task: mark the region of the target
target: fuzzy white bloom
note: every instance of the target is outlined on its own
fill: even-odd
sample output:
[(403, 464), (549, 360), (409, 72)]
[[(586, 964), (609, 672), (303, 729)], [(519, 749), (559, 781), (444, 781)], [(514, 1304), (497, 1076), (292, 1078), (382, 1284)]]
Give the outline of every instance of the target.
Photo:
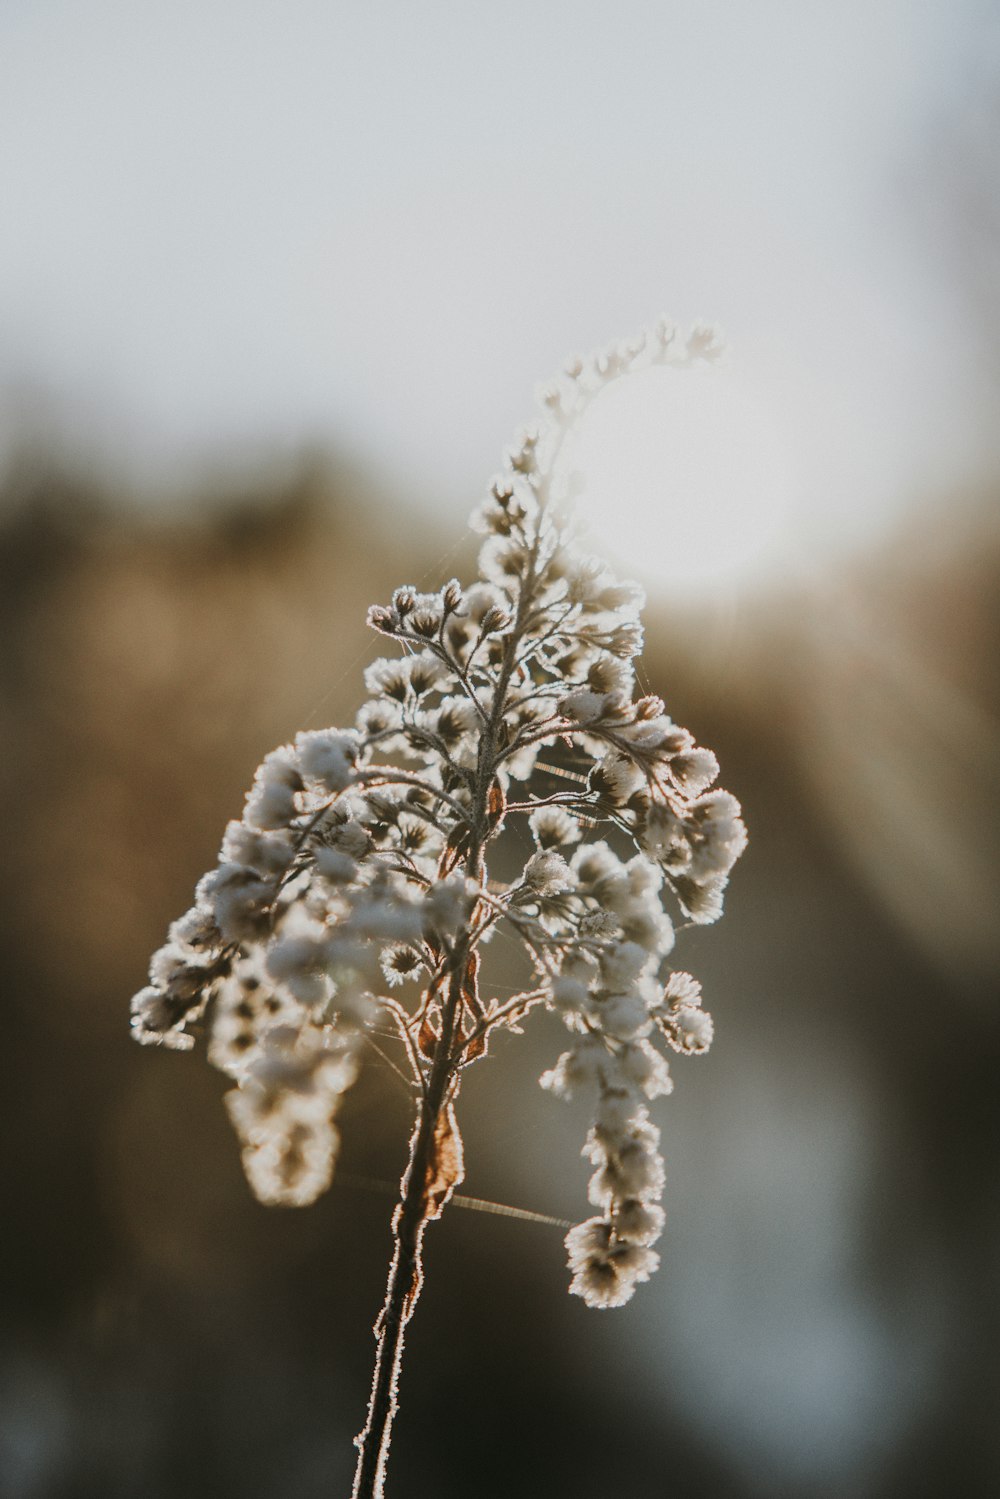
[(381, 967), (387, 984), (391, 987), (397, 987), (406, 981), (415, 979), (426, 971), (420, 951), (417, 947), (397, 942), (393, 942), (383, 949), (381, 956)]
[(682, 842), (684, 824), (678, 812), (668, 803), (661, 801), (652, 804), (648, 811), (643, 824), (640, 840), (642, 848), (670, 868), (677, 867), (675, 863), (667, 863), (675, 848), (681, 849), (682, 867), (690, 861), (690, 849)]
[(631, 1244), (647, 1245), (653, 1243), (660, 1235), (664, 1226), (665, 1216), (663, 1210), (657, 1204), (645, 1203), (637, 1198), (623, 1200), (616, 1209), (614, 1225), (618, 1238)]
[(627, 662), (605, 653), (599, 653), (590, 662), (586, 670), (586, 685), (592, 691), (603, 695), (615, 691), (621, 693), (626, 701), (630, 701), (634, 690), (635, 676), (632, 666)]
[(715, 877), (727, 877), (733, 865), (746, 846), (746, 831), (741, 818), (739, 804), (733, 796), (723, 791), (714, 791), (701, 796), (691, 807), (689, 823), (691, 830), (692, 856), (687, 872), (699, 883)]
[(650, 964), (650, 955), (639, 943), (627, 941), (612, 943), (601, 952), (599, 959), (602, 981), (609, 990), (616, 993), (625, 991)]
[(243, 822), (231, 821), (228, 825), (224, 837), (220, 858), (225, 862), (244, 866), (264, 876), (282, 875), (293, 861), (295, 851), (293, 842), (286, 828), (276, 832), (264, 832)]
[(569, 866), (561, 855), (553, 851), (540, 851), (532, 856), (525, 866), (522, 877), (525, 885), (532, 893), (540, 895), (550, 895), (569, 888), (573, 882)]
[(356, 728), (359, 735), (371, 742), (381, 742), (383, 750), (387, 743), (394, 743), (396, 736), (403, 726), (404, 717), (401, 703), (387, 698), (376, 698), (365, 703), (356, 715)]
[(266, 970), (270, 978), (283, 987), (306, 1007), (318, 1006), (329, 997), (329, 986), (326, 974), (329, 953), (327, 928), (300, 907), (293, 907), (282, 924), (280, 934), (266, 951)]
[(701, 984), (690, 974), (683, 971), (675, 971), (669, 975), (664, 992), (664, 1002), (670, 1007), (699, 1005), (701, 1001)]
[(600, 999), (596, 1012), (601, 1030), (607, 1035), (618, 1040), (630, 1040), (651, 1028), (648, 1005), (640, 992), (634, 990), (629, 992), (614, 992)]
[(329, 1185), (340, 1138), (333, 1121), (342, 1094), (354, 1079), (357, 1067), (348, 1052), (331, 1048), (318, 1030), (310, 1026), (297, 1029), (285, 1025), (269, 1032), (259, 1053), (238, 1088), (225, 1096), (229, 1114), (243, 1144), (244, 1168), (260, 1201), (282, 1206), (303, 1206), (315, 1200)]
[(562, 1054), (553, 1068), (543, 1074), (540, 1080), (541, 1086), (561, 1098), (570, 1100), (580, 1091), (594, 1084), (607, 1055), (605, 1045), (596, 1035), (588, 1034), (573, 1049)]
[(345, 805), (341, 801), (317, 827), (317, 844), (315, 854), (316, 860), (327, 849), (333, 849), (357, 861), (362, 860), (371, 848), (371, 835), (366, 823), (369, 819), (370, 808), (366, 805), (354, 808)]
[(599, 972), (599, 962), (594, 953), (584, 946), (570, 947), (563, 953), (560, 972), (563, 976), (576, 979), (586, 986), (596, 985)]
[(671, 773), (687, 795), (696, 796), (707, 789), (719, 775), (719, 766), (717, 758), (711, 751), (701, 748), (693, 748), (672, 757), (669, 762)]
[[(435, 1108), (434, 1151), (422, 1164), (442, 1204), (458, 1177), (460, 1149), (453, 1109), (464, 1068), (482, 1057), (495, 1027), (518, 1030), (534, 1007), (548, 1005), (565, 1023), (568, 1045), (540, 1082), (558, 1098), (587, 1097), (594, 1113), (584, 1152), (592, 1168), (588, 1199), (600, 1211), (566, 1237), (574, 1292), (596, 1307), (621, 1306), (656, 1267), (664, 1169), (648, 1105), (673, 1087), (665, 1053), (698, 1054), (712, 1041), (712, 1023), (690, 974), (662, 972), (676, 935), (667, 905), (695, 924), (718, 919), (729, 874), (747, 839), (738, 803), (716, 784), (717, 758), (670, 718), (659, 697), (638, 695), (632, 661), (642, 648), (642, 591), (576, 549), (560, 516), (559, 452), (575, 421), (610, 382), (643, 365), (713, 360), (720, 347), (711, 329), (683, 336), (666, 324), (573, 364), (544, 394), (545, 419), (518, 436), (473, 523), (483, 535), (478, 578), (466, 587), (453, 578), (434, 593), (403, 585), (367, 615), (388, 651), (364, 671), (368, 695), (351, 726), (304, 731), (263, 759), (240, 817), (227, 825), (217, 865), (198, 883), (194, 907), (174, 924), (132, 1006), (132, 1030), (141, 1043), (187, 1050), (204, 1030), (210, 1061), (236, 1085), (226, 1097), (249, 1181), (262, 1202), (291, 1205), (310, 1203), (329, 1184), (340, 1141), (334, 1117), (376, 1026), (380, 1049), (394, 1030), (421, 1109)], [(495, 998), (488, 940), (499, 931), (521, 944), (532, 977), (509, 1002)]]
[(669, 742), (672, 728), (671, 721), (662, 715), (651, 719), (641, 720), (622, 727), (620, 733), (633, 750), (647, 753), (660, 749)]
[(315, 866), (317, 874), (334, 885), (351, 884), (358, 875), (358, 862), (338, 846), (318, 847), (315, 852)]
[(194, 1046), (193, 1038), (181, 1028), (188, 1017), (183, 1009), (179, 1016), (165, 991), (155, 985), (145, 987), (136, 993), (131, 1002), (131, 1030), (134, 1038), (144, 1045), (159, 1045), (176, 1050), (189, 1050)]
[(592, 1307), (607, 1308), (623, 1305), (656, 1268), (660, 1260), (651, 1246), (663, 1228), (664, 1216), (657, 1200), (663, 1188), (663, 1166), (658, 1150), (658, 1132), (649, 1122), (644, 1107), (631, 1113), (623, 1106), (626, 1094), (612, 1094), (618, 1108), (613, 1112), (605, 1111), (601, 1122), (591, 1131), (583, 1152), (596, 1168), (589, 1187), (590, 1200), (603, 1210), (601, 1217), (590, 1219), (570, 1230), (565, 1239), (573, 1277), (570, 1288)]
[(426, 893), (424, 922), (434, 933), (446, 938), (456, 936), (467, 922), (477, 897), (477, 891), (471, 883), (457, 874), (432, 885)]
[(223, 863), (200, 880), (196, 893), (198, 901), (211, 915), (222, 937), (227, 941), (236, 944), (255, 941), (267, 927), (269, 916), (277, 892), (277, 880), (260, 876), (243, 865)]
[(579, 823), (564, 808), (557, 806), (549, 806), (538, 809), (529, 816), (529, 825), (536, 843), (541, 850), (567, 848), (578, 842), (581, 836)]
[(287, 990), (276, 985), (267, 970), (267, 951), (260, 947), (248, 947), (217, 986), (214, 997), (208, 1051), (211, 1064), (239, 1082), (260, 1055), (261, 1046), (270, 1031), (281, 1026), (294, 1026), (306, 1019), (302, 1007)]
[(679, 1050), (699, 1053), (707, 1050), (713, 1037), (713, 1024), (711, 1016), (701, 1008), (685, 1007), (678, 1008), (674, 1022)]
[(620, 1081), (633, 1090), (637, 1090), (650, 1099), (667, 1095), (674, 1089), (667, 1061), (659, 1051), (646, 1040), (641, 1040), (622, 1049), (618, 1058)]
[(604, 714), (607, 698), (607, 694), (581, 689), (562, 698), (558, 703), (558, 711), (581, 726), (597, 722)]
[(355, 736), (330, 730), (302, 732), (296, 738), (295, 747), (301, 772), (307, 781), (323, 792), (335, 793), (345, 790), (354, 780), (358, 746)]
[(670, 975), (661, 1000), (654, 1008), (652, 1013), (666, 1041), (676, 1051), (697, 1054), (708, 1050), (712, 1040), (714, 1029), (711, 1016), (701, 1006), (701, 987), (690, 974), (679, 971)]
[(646, 786), (646, 778), (640, 765), (619, 751), (614, 751), (604, 757), (591, 773), (589, 784), (603, 799), (623, 806), (638, 790)]
[(551, 996), (553, 1007), (559, 1011), (572, 1014), (584, 1011), (590, 1002), (590, 991), (580, 979), (565, 974), (561, 974), (553, 978), (551, 985)]
[(295, 796), (302, 788), (302, 779), (292, 746), (283, 746), (268, 755), (257, 770), (253, 786), (248, 794), (243, 819), (250, 827), (263, 831), (288, 827), (296, 813)]
[(659, 1266), (659, 1256), (647, 1246), (621, 1239), (610, 1224), (601, 1219), (592, 1219), (570, 1231), (566, 1238), (570, 1268), (573, 1272), (570, 1291), (582, 1297), (588, 1306), (604, 1309), (622, 1306), (630, 1300), (637, 1286), (648, 1280)]

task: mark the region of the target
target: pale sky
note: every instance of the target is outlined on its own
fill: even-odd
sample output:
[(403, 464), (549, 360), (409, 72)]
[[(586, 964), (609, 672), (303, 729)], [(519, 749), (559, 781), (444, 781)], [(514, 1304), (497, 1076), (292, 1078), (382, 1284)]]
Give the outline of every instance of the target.
[(943, 271), (925, 199), (947, 193), (926, 166), (976, 84), (982, 56), (997, 40), (992, 8), (972, 0), (706, 0), (698, 5), (631, 0), (496, 4), (217, 0), (5, 0), (0, 22), (0, 447), (38, 402), (72, 438), (144, 484), (168, 484), (228, 455), (291, 453), (303, 442), (342, 445), (395, 487), (464, 519), (515, 426), (532, 415), (532, 390), (570, 354), (630, 333), (664, 313), (686, 324), (699, 316), (725, 327), (742, 389), (763, 405), (789, 451), (797, 524), (848, 538), (982, 459), (986, 396), (960, 298)]

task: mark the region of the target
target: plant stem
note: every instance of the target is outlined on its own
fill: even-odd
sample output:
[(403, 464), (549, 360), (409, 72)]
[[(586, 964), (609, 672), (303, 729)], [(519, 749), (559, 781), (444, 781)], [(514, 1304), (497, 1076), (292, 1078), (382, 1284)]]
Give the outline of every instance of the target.
[(397, 1389), (406, 1327), (414, 1310), (422, 1284), (422, 1243), (425, 1226), (440, 1210), (428, 1202), (427, 1187), (432, 1170), (439, 1120), (443, 1108), (456, 1092), (457, 1074), (452, 1053), (456, 1020), (461, 1000), (461, 977), (466, 961), (466, 944), (460, 944), (461, 965), (455, 965), (442, 1015), (441, 1033), (435, 1049), (426, 1091), (421, 1100), (411, 1143), (409, 1164), (402, 1183), (402, 1195), (393, 1217), (394, 1249), (383, 1306), (375, 1325), (377, 1352), (366, 1425), (355, 1442), (360, 1451), (351, 1499), (381, 1499), (393, 1420), (398, 1406)]

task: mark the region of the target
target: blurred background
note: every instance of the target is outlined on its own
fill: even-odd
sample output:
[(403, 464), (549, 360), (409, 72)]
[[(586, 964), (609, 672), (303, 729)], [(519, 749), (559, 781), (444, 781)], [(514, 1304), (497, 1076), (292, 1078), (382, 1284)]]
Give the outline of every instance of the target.
[[(675, 717), (717, 752), (752, 832), (720, 926), (684, 934), (675, 959), (701, 977), (718, 1034), (710, 1056), (677, 1063), (675, 1095), (656, 1106), (669, 1168), (662, 1272), (622, 1311), (596, 1314), (568, 1295), (560, 1230), (453, 1208), (429, 1233), (426, 1290), (410, 1335), (389, 1490), (401, 1496), (885, 1499), (1000, 1493), (997, 817), (1000, 607), (1000, 17), (988, 0), (506, 4), (6, 0), (0, 11), (0, 642), (4, 1085), (0, 1097), (0, 1492), (12, 1499), (306, 1499), (349, 1491), (385, 1274), (392, 1186), (404, 1164), (409, 1102), (377, 1062), (347, 1098), (341, 1178), (315, 1208), (286, 1214), (254, 1203), (208, 1063), (131, 1045), (126, 1006), (266, 751), (301, 728), (350, 721), (362, 693), (365, 606), (404, 581), (432, 588), (475, 565), (465, 522), (542, 380), (566, 358), (668, 316), (721, 322), (733, 351), (719, 374), (633, 379), (598, 403), (578, 441), (585, 520), (651, 593), (643, 672)], [(584, 1210), (586, 1113), (541, 1094), (536, 1077), (560, 1050), (560, 1027), (544, 1015), (469, 1074), (462, 1098), (469, 1194), (576, 1221)]]

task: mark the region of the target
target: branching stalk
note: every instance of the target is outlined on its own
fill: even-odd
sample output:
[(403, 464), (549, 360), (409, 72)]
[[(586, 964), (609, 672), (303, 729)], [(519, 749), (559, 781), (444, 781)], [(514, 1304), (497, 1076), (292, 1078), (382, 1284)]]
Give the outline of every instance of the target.
[[(695, 979), (667, 965), (677, 930), (661, 900), (665, 891), (691, 923), (717, 920), (729, 872), (746, 839), (736, 799), (715, 788), (716, 758), (668, 718), (658, 697), (637, 697), (634, 659), (641, 649), (640, 592), (579, 552), (557, 513), (556, 459), (573, 423), (607, 384), (636, 365), (712, 359), (719, 346), (704, 329), (680, 342), (667, 325), (573, 366), (544, 397), (548, 421), (519, 441), (481, 510), (480, 577), (466, 590), (454, 579), (433, 595), (405, 586), (369, 611), (369, 624), (404, 654), (372, 663), (365, 675), (371, 696), (351, 728), (305, 731), (264, 758), (238, 821), (229, 822), (217, 862), (151, 962), (149, 983), (132, 1001), (132, 1031), (141, 1043), (186, 1050), (205, 1032), (210, 1062), (231, 1080), (225, 1103), (240, 1141), (245, 1174), (261, 1203), (305, 1207), (329, 1188), (339, 1150), (338, 1108), (371, 1049), (411, 1088), (417, 1108), (392, 1228), (392, 1254), (382, 1309), (375, 1325), (376, 1356), (367, 1417), (359, 1438), (353, 1499), (382, 1499), (407, 1327), (421, 1292), (424, 1235), (464, 1177), (455, 1107), (463, 1070), (483, 1057), (495, 1029), (516, 1033), (529, 1011), (543, 1004), (562, 1016), (570, 1038), (540, 1084), (558, 1097), (589, 1096), (594, 1120), (584, 1152), (594, 1167), (588, 1194), (596, 1212), (565, 1235), (572, 1291), (592, 1307), (620, 1307), (656, 1269), (664, 1169), (648, 1104), (671, 1089), (665, 1052), (703, 1053), (713, 1034)], [(525, 988), (500, 1004), (510, 976), (481, 962), (493, 928), (514, 938), (531, 972)], [(487, 867), (487, 853), (509, 819), (515, 826), (520, 868)], [(382, 1049), (388, 1016), (400, 1049), (399, 1064)], [(538, 761), (540, 748), (555, 741), (568, 765)], [(609, 824), (614, 844), (589, 836), (598, 821)], [(574, 786), (553, 792), (549, 776)]]

